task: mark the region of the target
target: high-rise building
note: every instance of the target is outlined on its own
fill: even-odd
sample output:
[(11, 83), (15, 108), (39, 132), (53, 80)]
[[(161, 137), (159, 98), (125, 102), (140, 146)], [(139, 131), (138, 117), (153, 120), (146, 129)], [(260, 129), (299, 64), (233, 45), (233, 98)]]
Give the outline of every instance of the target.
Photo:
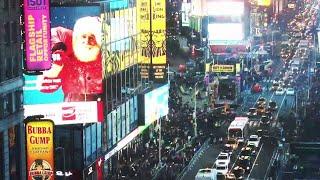
[(22, 71), (22, 54), (20, 28), (20, 8), (18, 0), (2, 0), (0, 3), (0, 24), (1, 28), (0, 35), (0, 179), (12, 180), (15, 179), (25, 179), (25, 153), (24, 132), (23, 123), (22, 88), (23, 84)]

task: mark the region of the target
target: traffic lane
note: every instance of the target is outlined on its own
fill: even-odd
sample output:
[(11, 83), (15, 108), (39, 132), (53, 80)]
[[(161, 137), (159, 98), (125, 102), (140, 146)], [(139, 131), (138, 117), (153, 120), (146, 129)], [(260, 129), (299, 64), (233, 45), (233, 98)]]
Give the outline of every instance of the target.
[(272, 143), (270, 141), (266, 141), (263, 143), (263, 147), (261, 149), (259, 156), (257, 156), (257, 157), (254, 164), (253, 163), (252, 169), (248, 176), (248, 179), (264, 179), (262, 178), (266, 177), (267, 171), (270, 164), (271, 158), (275, 149), (276, 146)]
[(188, 171), (185, 173), (183, 177), (181, 177), (181, 180), (194, 180), (196, 175), (199, 170), (199, 169), (206, 168), (211, 168), (214, 163), (215, 163), (216, 159), (219, 154), (221, 150), (221, 146), (217, 145), (212, 145), (212, 144), (208, 147), (210, 148), (205, 149), (202, 154), (198, 157), (194, 164), (190, 166)]

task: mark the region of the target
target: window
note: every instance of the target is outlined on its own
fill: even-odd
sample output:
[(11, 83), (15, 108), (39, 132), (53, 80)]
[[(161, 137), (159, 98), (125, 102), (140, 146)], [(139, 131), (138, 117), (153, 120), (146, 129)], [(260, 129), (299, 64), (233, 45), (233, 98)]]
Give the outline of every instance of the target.
[(4, 41), (6, 45), (9, 45), (10, 43), (10, 24), (11, 23), (7, 22), (3, 24), (5, 32), (4, 35), (4, 40), (6, 41)]
[(13, 112), (12, 103), (12, 93), (10, 93), (4, 96), (3, 105), (4, 116), (7, 116)]
[(12, 73), (13, 77), (15, 77), (19, 76), (19, 69), (22, 67), (19, 67), (19, 64), (17, 56), (13, 56), (12, 59)]
[(3, 138), (3, 134), (1, 131), (0, 134), (0, 179), (4, 179), (4, 156), (3, 158), (4, 154), (3, 152), (4, 146), (3, 146), (4, 144)]
[(8, 10), (9, 6), (9, 0), (3, 0), (1, 4), (3, 9), (6, 10)]
[(7, 79), (13, 78), (12, 77), (12, 73), (13, 75), (12, 70), (12, 59), (10, 58), (6, 58), (5, 61), (5, 68), (6, 66), (5, 73), (6, 71), (5, 75)]
[(19, 175), (19, 166), (21, 162), (20, 163), (19, 144), (19, 126), (17, 125), (8, 129), (9, 151), (9, 167), (10, 179), (20, 179), (18, 178), (22, 176)]
[(12, 9), (15, 9), (17, 5), (17, 4), (16, 0), (10, 0), (11, 4), (10, 5)]
[(14, 95), (14, 104), (15, 102), (14, 107), (14, 111), (18, 111), (23, 108), (22, 97), (23, 99), (23, 94), (21, 90), (17, 91), (16, 91)]
[[(11, 41), (12, 43), (16, 43), (18, 38), (18, 28), (17, 30), (18, 25), (16, 21), (12, 21), (10, 22), (11, 30)], [(12, 1), (14, 0), (10, 0)]]

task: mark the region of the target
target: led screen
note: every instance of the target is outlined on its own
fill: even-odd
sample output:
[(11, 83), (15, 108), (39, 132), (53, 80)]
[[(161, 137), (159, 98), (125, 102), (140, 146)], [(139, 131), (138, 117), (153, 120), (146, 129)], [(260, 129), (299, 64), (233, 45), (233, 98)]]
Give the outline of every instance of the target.
[(51, 47), (53, 63), (51, 69), (42, 71), (42, 75), (24, 75), (25, 81), (24, 92), (25, 112), (25, 116), (42, 114), (54, 121), (56, 125), (95, 122), (99, 120), (103, 120), (103, 107), (101, 99), (101, 94), (103, 93), (102, 84), (101, 36), (100, 6), (82, 6), (80, 7), (51, 7)]
[(157, 120), (161, 117), (166, 116), (168, 113), (168, 107), (169, 89), (169, 85), (167, 84), (165, 85), (145, 94), (145, 125), (147, 126), (153, 122)]
[(239, 23), (216, 23), (212, 24), (209, 24), (208, 26), (209, 38), (209, 45), (218, 44), (222, 45), (226, 43), (230, 43), (234, 44), (233, 42), (241, 41), (244, 39), (244, 35), (243, 24)]
[(210, 16), (242, 16), (244, 13), (244, 2), (236, 2), (228, 1), (230, 2), (222, 1), (215, 1), (211, 2), (208, 2), (207, 5), (207, 14)]

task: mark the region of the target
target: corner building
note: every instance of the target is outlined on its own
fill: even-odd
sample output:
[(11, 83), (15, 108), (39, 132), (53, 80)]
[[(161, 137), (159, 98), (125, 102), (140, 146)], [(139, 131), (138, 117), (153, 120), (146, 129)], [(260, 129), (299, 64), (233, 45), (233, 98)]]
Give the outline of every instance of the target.
[(19, 21), (20, 17), (20, 9), (19, 5), (20, 1), (16, 0), (2, 0), (0, 3), (0, 24), (1, 28), (0, 35), (0, 179), (10, 180), (25, 179), (25, 161), (25, 145), (24, 140), (23, 115), (22, 88), (23, 84), (22, 71), (22, 50), (21, 46), (20, 23)]

